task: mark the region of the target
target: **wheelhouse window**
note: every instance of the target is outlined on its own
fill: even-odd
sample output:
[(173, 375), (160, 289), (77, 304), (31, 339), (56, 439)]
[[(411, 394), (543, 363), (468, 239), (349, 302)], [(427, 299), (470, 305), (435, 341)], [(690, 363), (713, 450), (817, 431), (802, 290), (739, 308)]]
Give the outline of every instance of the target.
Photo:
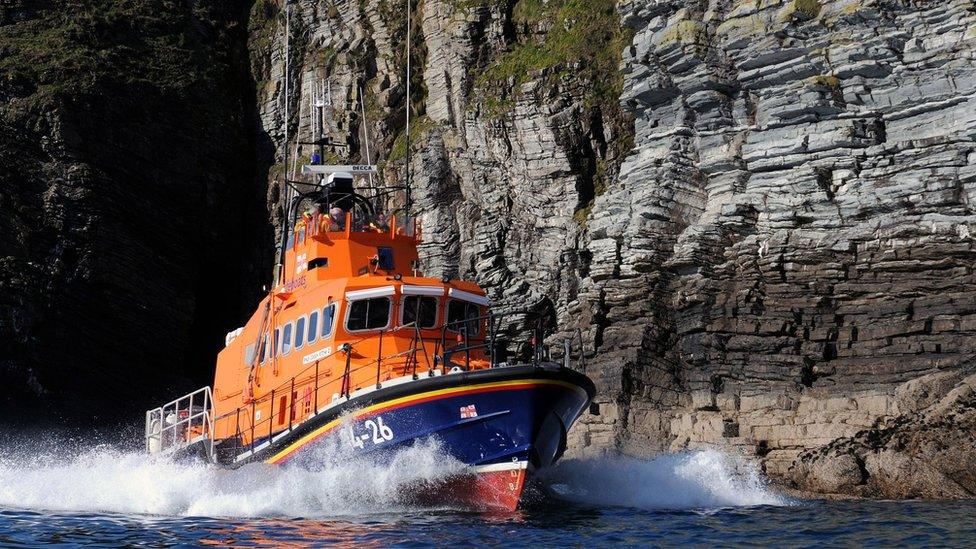
[(352, 301), (349, 306), (346, 328), (349, 331), (355, 331), (377, 329), (384, 328), (389, 325), (389, 321), (391, 305), (391, 300), (387, 297), (379, 297), (375, 298)]
[(318, 310), (317, 310), (310, 313), (308, 323), (307, 339), (309, 346), (316, 341), (318, 336), (318, 322), (319, 314)]
[(260, 354), (260, 363), (263, 364), (265, 363), (267, 358), (270, 354), (270, 338), (268, 333), (266, 332), (263, 337), (263, 343), (261, 347)]
[(290, 353), (292, 346), (293, 323), (288, 323), (283, 327), (282, 334), (283, 337), (282, 342), (282, 356), (286, 355)]
[(480, 320), (476, 320), (481, 316), (480, 308), (477, 304), (455, 299), (448, 300), (447, 317), (448, 330), (455, 332), (465, 332), (470, 336), (477, 336), (480, 332)]
[(382, 270), (394, 270), (394, 258), (393, 249), (389, 247), (378, 247), (377, 250), (378, 264), (378, 268)]
[(296, 350), (300, 349), (304, 346), (305, 340), (305, 335), (306, 319), (304, 316), (296, 319), (295, 326), (294, 347)]
[(272, 356), (280, 356), (282, 351), (281, 346), (281, 329), (277, 327), (274, 331), (273, 347), (273, 351)]
[(247, 345), (245, 349), (244, 364), (247, 365), (252, 365), (254, 361), (256, 349), (256, 343), (252, 343)]
[(437, 298), (429, 296), (410, 295), (403, 297), (402, 306), (403, 306), (401, 324), (406, 326), (415, 324), (421, 328), (432, 328), (436, 326), (437, 322), (437, 312), (438, 302)]
[(321, 337), (324, 338), (330, 337), (333, 331), (336, 309), (336, 303), (332, 303), (323, 309), (322, 324)]

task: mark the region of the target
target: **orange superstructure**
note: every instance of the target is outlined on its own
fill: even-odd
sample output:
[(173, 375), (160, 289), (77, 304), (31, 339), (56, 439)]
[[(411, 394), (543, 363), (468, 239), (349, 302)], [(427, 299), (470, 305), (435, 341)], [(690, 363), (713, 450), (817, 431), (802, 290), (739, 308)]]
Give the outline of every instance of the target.
[[(213, 389), (214, 435), (218, 439), (238, 437), (242, 445), (285, 429), (326, 402), (400, 378), (452, 366), (438, 363), (445, 334), (444, 323), (483, 317), (487, 303), (483, 290), (473, 283), (422, 277), (418, 271), (417, 245), (421, 237), (414, 223), (400, 223), (392, 217), (388, 228), (365, 220), (357, 224), (351, 212), (344, 212), (338, 223), (326, 214), (307, 214), (296, 225), (283, 260), (284, 270), (279, 282), (244, 326), (228, 335), (226, 348), (219, 353)], [(467, 330), (447, 331), (452, 345), (465, 339), (473, 344), (484, 340), (483, 321), (473, 320)], [(458, 358), (465, 370), (489, 367), (487, 350), (476, 347)]]
[[(288, 182), (310, 186), (287, 201), (274, 284), (245, 325), (226, 334), (225, 348), (218, 354), (214, 384), (146, 412), (146, 449), (152, 454), (193, 455), (230, 468), (257, 461), (276, 465), (321, 466), (324, 458), (315, 451), (327, 441), (344, 456), (365, 455), (381, 460), (424, 439), (437, 438), (445, 454), (466, 468), (441, 486), (418, 486), (417, 498), (514, 510), (532, 470), (553, 464), (565, 450), (568, 429), (593, 398), (595, 387), (585, 375), (570, 368), (573, 341), (563, 340), (562, 364), (552, 360), (544, 338), (549, 317), (527, 308), (489, 314), (486, 293), (474, 282), (426, 277), (420, 272), (417, 248), (421, 236), (415, 220), (384, 216), (377, 205), (383, 195), (363, 196), (352, 187), (352, 172), (376, 173), (373, 166), (310, 166), (302, 170), (315, 180)], [(509, 361), (508, 344), (516, 346), (514, 361)]]

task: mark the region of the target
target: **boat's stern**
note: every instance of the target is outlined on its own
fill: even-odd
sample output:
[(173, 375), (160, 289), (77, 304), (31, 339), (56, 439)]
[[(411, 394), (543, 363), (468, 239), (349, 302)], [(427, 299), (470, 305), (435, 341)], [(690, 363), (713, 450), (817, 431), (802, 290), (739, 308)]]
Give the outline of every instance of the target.
[(146, 451), (151, 455), (178, 455), (190, 449), (211, 461), (213, 457), (213, 424), (212, 393), (210, 387), (204, 387), (146, 412), (144, 441)]

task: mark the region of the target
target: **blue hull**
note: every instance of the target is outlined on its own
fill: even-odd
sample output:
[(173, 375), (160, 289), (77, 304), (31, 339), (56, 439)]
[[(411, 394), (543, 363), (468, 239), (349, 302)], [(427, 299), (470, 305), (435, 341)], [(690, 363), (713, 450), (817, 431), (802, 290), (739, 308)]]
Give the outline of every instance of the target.
[(593, 398), (593, 385), (584, 375), (561, 368), (509, 367), (419, 380), (377, 391), (356, 398), (312, 421), (300, 431), (272, 446), (260, 459), (273, 464), (293, 463), (313, 467), (317, 465), (315, 447), (330, 441), (358, 453), (377, 453), (381, 455), (430, 436), (436, 438), (448, 454), (467, 465), (474, 466), (521, 462), (536, 468), (549, 466), (560, 457), (565, 448), (567, 431)]

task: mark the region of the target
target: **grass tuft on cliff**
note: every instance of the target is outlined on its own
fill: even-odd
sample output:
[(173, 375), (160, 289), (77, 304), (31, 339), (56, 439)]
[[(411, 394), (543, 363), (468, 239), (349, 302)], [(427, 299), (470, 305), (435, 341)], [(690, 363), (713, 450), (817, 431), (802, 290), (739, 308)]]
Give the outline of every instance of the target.
[(209, 36), (225, 32), (207, 8), (196, 6), (189, 17), (184, 2), (169, 0), (153, 2), (134, 0), (67, 0), (40, 10), (37, 18), (0, 27), (0, 95), (21, 99), (31, 104), (41, 103), (53, 97), (72, 95), (106, 85), (136, 86), (145, 85), (181, 94), (199, 92), (203, 86), (214, 84), (212, 66), (214, 53), (209, 47)]
[[(570, 76), (590, 84), (587, 102), (593, 104), (607, 104), (616, 102), (622, 88), (622, 77), (619, 68), (621, 50), (632, 40), (632, 31), (622, 26), (613, 0), (519, 0), (512, 10), (512, 23), (516, 30), (517, 41), (477, 78), (476, 83), (481, 88), (507, 91), (516, 96), (521, 85), (538, 77), (544, 72), (551, 82)], [(511, 105), (511, 98), (498, 98), (489, 102), (488, 109), (503, 109)]]

